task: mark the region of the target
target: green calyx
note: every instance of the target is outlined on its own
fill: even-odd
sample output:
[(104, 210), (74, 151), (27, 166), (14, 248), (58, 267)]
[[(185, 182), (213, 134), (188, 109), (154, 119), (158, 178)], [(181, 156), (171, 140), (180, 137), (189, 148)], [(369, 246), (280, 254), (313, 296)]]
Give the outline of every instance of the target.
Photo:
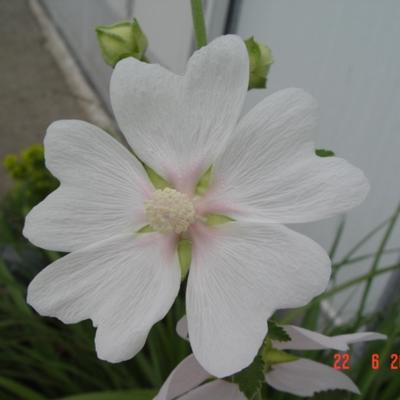
[(295, 361), (299, 359), (299, 357), (281, 350), (276, 349), (272, 348), (267, 349), (269, 348), (264, 347), (262, 353), (262, 358), (266, 366), (271, 366), (275, 364), (285, 363)]
[(167, 181), (156, 172), (150, 167), (143, 163), (142, 164), (151, 182), (156, 189), (164, 189), (171, 186), (168, 181)]
[(195, 190), (195, 194), (199, 195), (200, 196), (204, 195), (208, 189), (211, 183), (212, 175), (212, 164), (201, 176), (196, 185)]
[(186, 239), (182, 239), (178, 241), (177, 248), (178, 257), (181, 273), (181, 280), (183, 281), (186, 277), (188, 273), (191, 264), (192, 256), (192, 243), (190, 240)]
[(141, 234), (144, 233), (151, 233), (155, 232), (154, 228), (150, 225), (146, 225), (144, 226), (138, 230), (137, 229), (137, 233)]
[(227, 223), (235, 221), (235, 220), (230, 217), (220, 214), (215, 214), (211, 213), (206, 216), (206, 224), (209, 225), (218, 225)]
[(250, 69), (249, 84), (248, 88), (249, 90), (257, 88), (266, 88), (267, 81), (267, 77), (271, 66), (273, 62), (272, 53), (270, 48), (254, 40), (254, 37), (251, 37), (245, 40), (245, 44), (248, 52), (250, 65)]
[(103, 26), (98, 26), (96, 29), (97, 39), (102, 52), (102, 55), (105, 62), (113, 67), (121, 60), (128, 57), (133, 57), (139, 60), (147, 62), (145, 54), (148, 44), (147, 39), (140, 27), (140, 26), (136, 19), (132, 21), (122, 21), (111, 25)]

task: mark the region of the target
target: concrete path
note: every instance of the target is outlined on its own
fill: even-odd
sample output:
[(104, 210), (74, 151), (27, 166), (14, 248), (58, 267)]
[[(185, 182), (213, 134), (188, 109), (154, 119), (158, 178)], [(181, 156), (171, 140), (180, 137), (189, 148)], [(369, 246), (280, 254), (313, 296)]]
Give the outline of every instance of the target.
[(0, 0), (0, 148), (0, 197), (10, 184), (2, 165), (2, 160), (6, 154), (16, 152), (30, 144), (42, 142), (46, 128), (53, 120), (69, 118), (87, 119), (66, 83), (52, 56), (46, 49), (46, 40), (42, 35), (38, 25), (30, 10), (27, 0)]

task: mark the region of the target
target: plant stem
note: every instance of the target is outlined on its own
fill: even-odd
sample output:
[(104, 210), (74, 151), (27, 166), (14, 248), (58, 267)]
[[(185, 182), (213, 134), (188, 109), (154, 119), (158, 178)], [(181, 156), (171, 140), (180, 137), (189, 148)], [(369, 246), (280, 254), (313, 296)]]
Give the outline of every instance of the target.
[(309, 307), (316, 302), (319, 302), (355, 285), (361, 283), (366, 280), (374, 278), (376, 276), (395, 271), (400, 268), (400, 263), (396, 263), (396, 264), (383, 268), (373, 272), (371, 271), (366, 274), (360, 276), (356, 278), (350, 280), (327, 291), (322, 294), (316, 298), (306, 307), (295, 309), (288, 312), (283, 318), (279, 319), (279, 323), (284, 324), (290, 323), (296, 317), (302, 313), (304, 309)]
[[(384, 236), (381, 242), (375, 257), (370, 271), (372, 275), (376, 272), (378, 268), (381, 257), (385, 249), (387, 243), (395, 226), (397, 220), (400, 212), (400, 203), (387, 228)], [(366, 304), (367, 299), (371, 288), (372, 280), (372, 276), (367, 280), (358, 311), (356, 321), (357, 326), (360, 323)]]
[(329, 297), (352, 286), (362, 282), (366, 280), (372, 280), (376, 276), (390, 272), (400, 268), (400, 264), (398, 263), (391, 266), (383, 268), (379, 270), (375, 271), (371, 271), (366, 274), (360, 276), (335, 287), (333, 289), (329, 290), (322, 294), (317, 298), (319, 300), (324, 299)]
[(191, 0), (192, 15), (195, 35), (196, 43), (198, 49), (206, 45), (207, 43), (207, 37), (202, 6), (202, 0)]

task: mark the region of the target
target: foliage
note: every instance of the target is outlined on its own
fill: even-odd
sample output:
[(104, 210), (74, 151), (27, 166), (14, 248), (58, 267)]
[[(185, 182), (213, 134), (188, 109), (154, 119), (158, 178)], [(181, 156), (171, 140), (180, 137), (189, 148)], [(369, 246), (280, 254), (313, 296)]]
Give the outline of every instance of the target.
[(20, 239), (24, 218), (27, 213), (30, 209), (44, 198), (58, 186), (58, 182), (45, 167), (44, 150), (42, 145), (37, 144), (29, 147), (23, 150), (18, 154), (9, 154), (4, 160), (4, 166), (15, 185), (2, 201), (0, 213), (0, 244), (6, 242), (18, 242)]

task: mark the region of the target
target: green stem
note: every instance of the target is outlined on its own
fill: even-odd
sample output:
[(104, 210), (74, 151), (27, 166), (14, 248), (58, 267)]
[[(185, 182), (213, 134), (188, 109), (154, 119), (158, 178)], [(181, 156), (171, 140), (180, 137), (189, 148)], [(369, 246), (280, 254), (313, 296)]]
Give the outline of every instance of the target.
[(338, 268), (343, 265), (347, 264), (350, 259), (354, 253), (356, 253), (358, 249), (359, 249), (367, 242), (377, 233), (391, 221), (393, 217), (393, 215), (392, 215), (377, 226), (368, 233), (347, 253), (339, 263), (336, 263)]
[[(400, 203), (399, 205), (387, 228), (387, 229), (378, 249), (376, 256), (371, 267), (370, 271), (372, 275), (376, 272), (378, 268), (381, 257), (385, 249), (387, 243), (395, 226), (397, 220), (400, 212)], [(357, 326), (360, 322), (366, 305), (366, 303), (371, 287), (373, 277), (371, 276), (367, 281), (358, 310), (356, 320)]]
[(202, 6), (202, 0), (191, 0), (192, 14), (194, 28), (196, 43), (198, 49), (206, 45), (207, 43), (207, 37)]
[(279, 321), (280, 324), (286, 324), (291, 322), (295, 318), (301, 314), (306, 308), (308, 308), (316, 302), (319, 302), (355, 285), (359, 284), (366, 280), (374, 278), (376, 276), (390, 272), (392, 272), (400, 268), (400, 264), (398, 263), (391, 266), (385, 267), (373, 272), (371, 271), (366, 274), (360, 276), (335, 287), (325, 292), (313, 300), (309, 305), (305, 307), (292, 310), (286, 313)]
[(383, 268), (379, 270), (375, 271), (371, 271), (354, 279), (348, 281), (343, 284), (337, 286), (332, 289), (327, 291), (318, 297), (318, 300), (324, 299), (329, 297), (354, 285), (361, 283), (366, 280), (372, 280), (376, 276), (390, 272), (400, 268), (400, 264), (398, 263), (391, 266)]

